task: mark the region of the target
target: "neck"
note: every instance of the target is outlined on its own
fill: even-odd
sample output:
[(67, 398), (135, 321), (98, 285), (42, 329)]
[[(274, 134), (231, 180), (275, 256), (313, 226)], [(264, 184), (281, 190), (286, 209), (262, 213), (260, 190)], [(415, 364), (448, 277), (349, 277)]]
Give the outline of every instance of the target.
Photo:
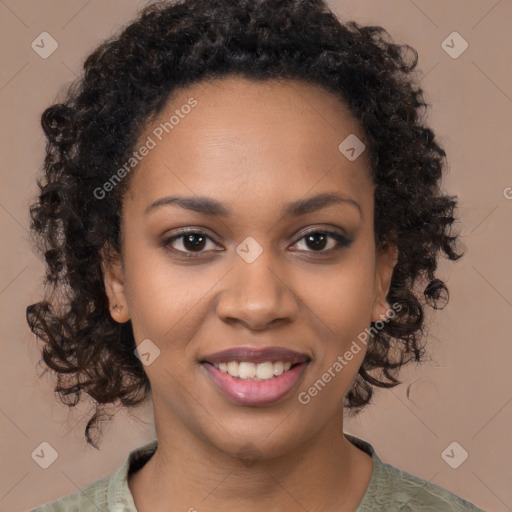
[(333, 418), (323, 431), (299, 444), (282, 455), (272, 457), (270, 453), (261, 453), (255, 446), (247, 445), (237, 452), (244, 455), (235, 457), (205, 442), (186, 429), (162, 428), (157, 420), (158, 450), (138, 473), (131, 474), (128, 481), (138, 512), (156, 512), (185, 510), (205, 512), (223, 510), (253, 512), (264, 510), (270, 512), (283, 510), (296, 511), (317, 511), (324, 510), (355, 511), (368, 486), (372, 470), (371, 457), (351, 444), (342, 434), (342, 414)]

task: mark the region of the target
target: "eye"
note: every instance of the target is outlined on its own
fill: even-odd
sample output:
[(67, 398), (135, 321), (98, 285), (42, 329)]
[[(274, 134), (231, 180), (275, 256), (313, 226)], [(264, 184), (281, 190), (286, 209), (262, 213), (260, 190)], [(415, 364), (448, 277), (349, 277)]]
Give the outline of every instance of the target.
[[(327, 231), (317, 230), (315, 231), (311, 231), (305, 234), (297, 243), (301, 242), (303, 240), (313, 248), (313, 250), (306, 250), (306, 252), (311, 252), (328, 253), (339, 250), (350, 245), (352, 241), (339, 233), (332, 231)], [(335, 243), (331, 244), (331, 247), (326, 250), (324, 250), (330, 237)]]
[[(163, 240), (162, 245), (166, 248), (178, 253), (186, 257), (195, 257), (206, 251), (208, 240), (212, 242), (214, 251), (216, 245), (211, 238), (202, 231), (195, 230), (181, 229), (178, 234)], [(352, 241), (339, 233), (333, 231), (322, 230), (311, 231), (302, 236), (296, 244), (300, 243), (303, 239), (313, 250), (305, 250), (305, 252), (310, 252), (327, 253), (334, 252), (350, 245)], [(334, 240), (330, 248), (324, 250), (329, 239)]]
[[(187, 257), (194, 257), (196, 253), (201, 253), (207, 244), (207, 241), (213, 241), (210, 237), (203, 232), (195, 230), (179, 230), (180, 234), (166, 239), (163, 242), (163, 246), (181, 254)], [(176, 244), (179, 248), (171, 247), (175, 242), (179, 242)]]

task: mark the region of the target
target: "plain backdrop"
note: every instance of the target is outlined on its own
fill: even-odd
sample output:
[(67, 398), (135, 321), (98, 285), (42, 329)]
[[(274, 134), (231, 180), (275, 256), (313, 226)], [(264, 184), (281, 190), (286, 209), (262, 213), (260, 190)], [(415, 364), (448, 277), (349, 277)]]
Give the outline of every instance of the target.
[[(512, 201), (511, 142), (512, 131), (511, 0), (331, 0), (330, 4), (341, 19), (384, 26), (398, 44), (408, 43), (418, 51), (424, 97), (431, 105), (427, 119), (448, 155), (449, 168), (443, 185), (446, 191), (459, 196), (461, 229), (466, 256), (456, 264), (442, 262), (439, 274), (447, 280), (451, 295), (447, 308), (432, 315), (429, 343), (432, 362), (420, 367), (409, 366), (402, 372), (403, 384), (391, 390), (378, 390), (372, 405), (355, 419), (346, 419), (345, 431), (371, 442), (382, 460), (446, 488), (489, 511), (503, 512), (512, 510), (511, 464), (512, 454), (511, 318), (512, 308), (512, 274), (510, 270)], [(84, 59), (98, 43), (127, 23), (146, 2), (134, 0), (0, 0), (1, 63), (0, 68), (1, 145), (0, 214), (0, 347), (0, 511), (21, 511), (58, 498), (118, 469), (130, 450), (155, 438), (150, 403), (130, 416), (121, 411), (106, 428), (100, 452), (85, 443), (84, 428), (91, 411), (91, 402), (70, 411), (56, 400), (51, 377), (38, 378), (39, 347), (25, 323), (25, 307), (40, 298), (43, 264), (30, 248), (28, 230), (28, 206), (36, 193), (35, 179), (45, 153), (39, 115), (79, 73)], [(30, 455), (45, 441), (59, 453), (56, 462), (43, 470)], [(43, 32), (48, 32), (58, 44), (57, 50), (45, 60), (30, 45)], [(448, 447), (458, 459), (466, 450), (468, 458), (454, 470), (441, 455)], [(467, 43), (467, 50), (454, 58)]]

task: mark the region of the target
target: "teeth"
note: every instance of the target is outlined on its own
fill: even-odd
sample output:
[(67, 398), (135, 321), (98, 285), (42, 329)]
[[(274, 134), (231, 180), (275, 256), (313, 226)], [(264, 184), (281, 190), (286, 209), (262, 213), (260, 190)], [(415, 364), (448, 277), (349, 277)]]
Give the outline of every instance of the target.
[(284, 363), (280, 361), (273, 363), (273, 374), (276, 376), (278, 376), (282, 374), (284, 370)]
[(257, 374), (257, 368), (255, 364), (248, 362), (240, 362), (239, 365), (238, 372), (238, 376), (242, 379), (253, 379)]
[(285, 362), (281, 361), (273, 362), (264, 362), (259, 364), (255, 364), (250, 362), (244, 362), (230, 361), (232, 362), (215, 364), (214, 366), (224, 372), (229, 374), (234, 377), (246, 380), (268, 380), (283, 373), (291, 368), (292, 364), (290, 361)]
[(227, 372), (231, 375), (235, 377), (237, 377), (239, 376), (238, 369), (239, 363), (235, 361), (234, 361), (227, 363)]
[(256, 367), (256, 374), (255, 376), (260, 379), (265, 380), (269, 379), (273, 377), (273, 369), (274, 371), (273, 364), (270, 362), (263, 362), (265, 363), (258, 364)]

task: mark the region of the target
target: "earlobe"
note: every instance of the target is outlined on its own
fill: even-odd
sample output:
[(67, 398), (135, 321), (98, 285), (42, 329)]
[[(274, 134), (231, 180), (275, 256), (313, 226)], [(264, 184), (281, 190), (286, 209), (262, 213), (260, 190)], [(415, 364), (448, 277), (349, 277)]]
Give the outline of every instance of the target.
[(390, 308), (391, 308), (386, 298), (389, 292), (393, 271), (398, 259), (398, 249), (396, 245), (391, 243), (385, 243), (379, 251), (377, 257), (377, 261), (375, 291), (375, 298), (372, 311), (371, 320), (373, 322), (381, 321), (388, 316)]
[(109, 302), (109, 307), (111, 316), (117, 323), (126, 323), (130, 318), (125, 292), (124, 273), (121, 260), (119, 256), (112, 256), (102, 251), (102, 267), (105, 289)]
[(123, 305), (115, 304), (114, 306), (110, 308), (110, 312), (113, 319), (119, 323), (123, 323), (127, 322), (130, 318), (129, 313), (125, 309)]

